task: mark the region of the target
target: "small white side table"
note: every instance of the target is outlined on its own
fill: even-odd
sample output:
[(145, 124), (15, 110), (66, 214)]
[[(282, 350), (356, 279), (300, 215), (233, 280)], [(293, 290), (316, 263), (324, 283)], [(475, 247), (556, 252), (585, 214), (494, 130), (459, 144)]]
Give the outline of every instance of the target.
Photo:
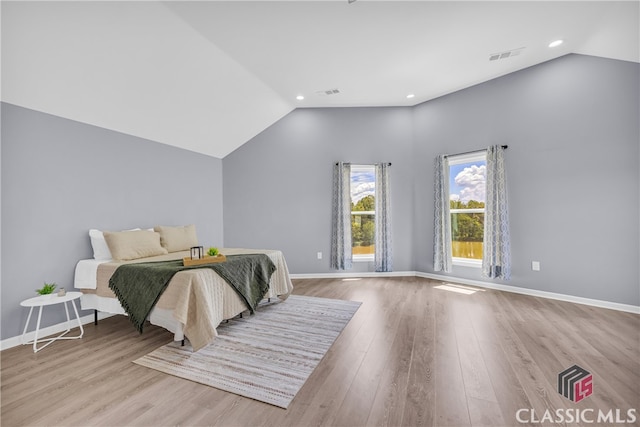
[[(55, 293), (34, 297), (23, 301), (19, 304), (24, 307), (30, 307), (29, 313), (22, 336), (22, 345), (33, 344), (33, 349), (34, 353), (38, 352), (53, 342), (60, 339), (77, 339), (82, 338), (84, 332), (74, 300), (79, 299), (83, 293), (80, 292), (67, 292), (65, 296), (60, 297)], [(63, 303), (64, 304), (67, 320), (67, 330), (60, 335), (53, 338), (46, 338), (38, 341), (38, 335), (43, 307)], [(39, 307), (34, 339), (30, 341), (25, 341), (25, 337), (34, 307)], [(69, 316), (69, 312), (67, 302), (71, 302), (80, 330), (80, 334), (72, 337), (64, 337), (71, 330), (71, 320)], [(47, 342), (38, 348), (37, 343)]]

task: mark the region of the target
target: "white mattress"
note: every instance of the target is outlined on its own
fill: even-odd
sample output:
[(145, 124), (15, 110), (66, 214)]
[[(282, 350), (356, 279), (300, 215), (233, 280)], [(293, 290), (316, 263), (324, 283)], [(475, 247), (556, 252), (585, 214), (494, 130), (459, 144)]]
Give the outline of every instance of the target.
[(111, 262), (111, 260), (105, 260), (85, 259), (78, 262), (75, 269), (74, 286), (77, 289), (96, 289), (97, 285), (97, 271), (100, 264), (107, 262)]
[[(96, 310), (108, 313), (126, 315), (126, 314), (119, 301), (115, 298), (102, 297), (95, 294), (83, 294), (81, 297), (81, 309), (86, 310)], [(149, 316), (149, 322), (154, 325), (162, 327), (174, 333), (174, 341), (181, 341), (184, 337), (182, 324), (176, 320), (173, 316), (172, 310), (163, 309), (155, 307), (151, 312)]]

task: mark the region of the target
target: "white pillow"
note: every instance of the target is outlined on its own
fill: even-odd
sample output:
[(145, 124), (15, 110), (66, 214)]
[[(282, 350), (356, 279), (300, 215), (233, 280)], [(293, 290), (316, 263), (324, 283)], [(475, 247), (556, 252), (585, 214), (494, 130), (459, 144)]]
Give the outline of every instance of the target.
[(91, 243), (93, 249), (94, 259), (99, 260), (108, 260), (112, 259), (112, 257), (102, 231), (95, 229), (90, 229), (89, 232)]
[[(94, 259), (99, 260), (110, 260), (113, 258), (105, 239), (102, 231), (97, 229), (90, 229), (89, 234), (94, 254)], [(136, 231), (141, 229), (139, 228), (128, 230), (123, 231)]]

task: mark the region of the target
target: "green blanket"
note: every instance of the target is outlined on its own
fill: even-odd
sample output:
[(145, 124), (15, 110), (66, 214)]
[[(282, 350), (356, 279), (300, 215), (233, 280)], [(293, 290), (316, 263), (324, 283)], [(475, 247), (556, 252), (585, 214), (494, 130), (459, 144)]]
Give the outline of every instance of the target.
[(109, 280), (109, 287), (116, 295), (131, 321), (138, 331), (142, 333), (144, 322), (166, 288), (174, 275), (180, 271), (203, 268), (210, 268), (217, 272), (238, 294), (245, 302), (251, 314), (269, 289), (269, 281), (276, 267), (269, 257), (264, 254), (253, 254), (249, 255), (230, 255), (225, 262), (192, 266), (182, 266), (182, 260), (128, 264), (120, 265)]

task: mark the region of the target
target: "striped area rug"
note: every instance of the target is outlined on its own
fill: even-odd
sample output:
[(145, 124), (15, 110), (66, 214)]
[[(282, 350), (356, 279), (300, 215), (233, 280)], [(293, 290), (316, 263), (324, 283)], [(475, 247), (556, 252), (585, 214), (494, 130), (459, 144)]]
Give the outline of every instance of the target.
[(220, 325), (217, 329), (219, 335), (212, 344), (194, 353), (188, 344), (183, 347), (178, 343), (172, 342), (134, 361), (138, 364), (176, 376), (267, 403), (286, 409), (312, 372), (360, 306), (360, 302), (292, 295), (285, 301), (263, 302), (258, 308), (255, 315), (229, 321)]

